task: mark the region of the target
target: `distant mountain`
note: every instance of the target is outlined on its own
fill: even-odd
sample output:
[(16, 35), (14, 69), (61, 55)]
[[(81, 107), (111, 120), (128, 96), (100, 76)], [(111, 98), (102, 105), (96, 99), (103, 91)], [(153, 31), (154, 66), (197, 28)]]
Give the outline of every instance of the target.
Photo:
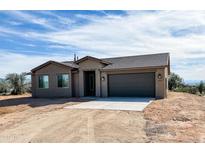
[[(200, 82), (201, 81), (203, 80), (185, 80), (184, 81), (185, 83), (191, 85), (199, 84)], [(205, 79), (203, 82), (205, 83)]]

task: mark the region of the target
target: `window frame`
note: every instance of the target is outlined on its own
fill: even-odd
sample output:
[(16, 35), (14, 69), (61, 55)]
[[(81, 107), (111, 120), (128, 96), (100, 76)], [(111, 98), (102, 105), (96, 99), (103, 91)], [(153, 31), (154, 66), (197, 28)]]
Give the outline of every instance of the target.
[[(60, 73), (56, 75), (57, 81), (57, 88), (66, 88), (70, 88), (70, 74), (68, 73)], [(60, 78), (57, 78), (61, 75), (68, 75), (68, 81), (67, 86), (63, 87), (64, 86), (60, 87), (59, 87), (59, 83), (58, 79)]]
[[(50, 81), (49, 76), (48, 74), (39, 74), (38, 77), (38, 88), (41, 89), (49, 89), (50, 85), (49, 79)], [(48, 87), (44, 88), (45, 87), (40, 87), (40, 77), (43, 76), (48, 76)]]

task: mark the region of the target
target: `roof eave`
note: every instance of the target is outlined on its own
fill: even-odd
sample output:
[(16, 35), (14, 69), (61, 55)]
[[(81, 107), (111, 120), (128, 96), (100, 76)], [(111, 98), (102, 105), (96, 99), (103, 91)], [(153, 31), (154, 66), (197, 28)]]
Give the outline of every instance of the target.
[(170, 62), (170, 55), (168, 55), (168, 75), (172, 74), (171, 73)]
[(33, 73), (42, 68), (50, 64), (56, 64), (67, 67), (71, 68), (75, 68), (76, 67), (69, 66), (65, 64), (54, 61), (50, 60), (51, 61), (47, 61), (47, 62), (40, 65), (32, 69), (31, 72)]
[(106, 68), (101, 69), (101, 71), (109, 71), (122, 70), (130, 70), (143, 69), (151, 69), (164, 68), (169, 66), (167, 65), (163, 65), (159, 66), (152, 66), (140, 67), (136, 67), (122, 68), (112, 68), (108, 69), (110, 68), (106, 69)]

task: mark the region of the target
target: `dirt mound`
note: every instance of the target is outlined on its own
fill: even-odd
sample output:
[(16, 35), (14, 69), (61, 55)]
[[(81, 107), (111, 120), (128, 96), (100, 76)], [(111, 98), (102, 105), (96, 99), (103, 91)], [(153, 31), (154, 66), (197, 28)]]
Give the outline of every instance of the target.
[(170, 92), (167, 99), (159, 100), (155, 101), (147, 107), (144, 111), (144, 116), (147, 121), (146, 129), (145, 130), (148, 135), (151, 142), (205, 142), (205, 98), (198, 96), (185, 93), (180, 93)]

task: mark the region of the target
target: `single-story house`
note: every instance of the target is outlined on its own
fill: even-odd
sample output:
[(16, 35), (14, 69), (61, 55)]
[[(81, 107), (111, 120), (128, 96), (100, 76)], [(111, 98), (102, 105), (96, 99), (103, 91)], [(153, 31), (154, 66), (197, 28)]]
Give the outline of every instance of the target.
[(81, 97), (85, 96), (108, 97), (145, 97), (166, 98), (168, 90), (168, 76), (170, 73), (170, 58), (169, 53), (161, 53), (159, 54), (154, 54), (122, 57), (106, 58), (101, 59), (99, 58), (88, 56), (82, 58), (78, 60), (68, 61), (63, 62), (49, 61), (31, 70), (32, 78), (32, 97)]

